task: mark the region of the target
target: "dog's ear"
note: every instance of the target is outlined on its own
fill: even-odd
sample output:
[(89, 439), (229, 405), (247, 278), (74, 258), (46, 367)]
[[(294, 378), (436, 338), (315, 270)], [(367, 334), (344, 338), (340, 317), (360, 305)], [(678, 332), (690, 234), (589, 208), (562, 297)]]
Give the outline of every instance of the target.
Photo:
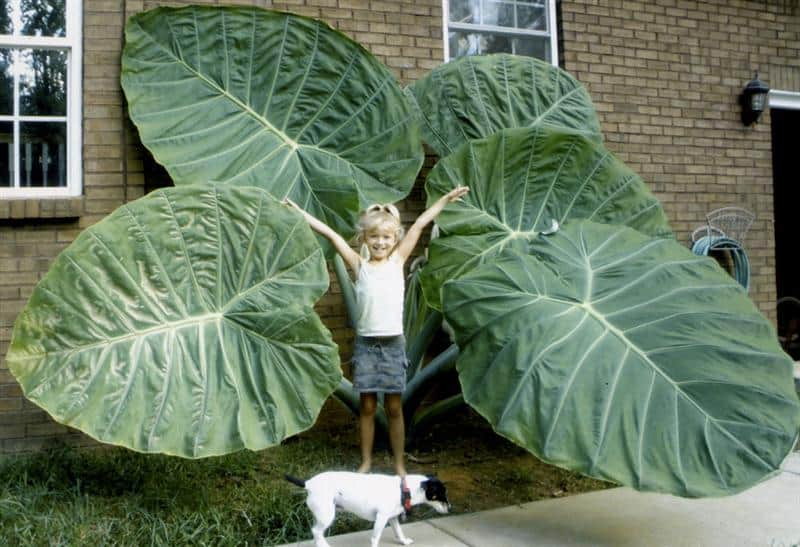
[(447, 498), (445, 486), (435, 475), (427, 475), (425, 480), (420, 483), (421, 488), (425, 491), (426, 498), (430, 501), (439, 501), (447, 503)]
[(422, 484), (423, 488), (426, 483), (438, 484), (443, 484), (436, 474), (431, 474), (433, 475), (426, 475), (426, 479)]

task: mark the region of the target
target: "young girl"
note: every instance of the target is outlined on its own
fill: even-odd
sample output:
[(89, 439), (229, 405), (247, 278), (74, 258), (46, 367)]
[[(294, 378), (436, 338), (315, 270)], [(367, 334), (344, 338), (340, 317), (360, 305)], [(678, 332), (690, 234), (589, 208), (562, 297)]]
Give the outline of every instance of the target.
[(395, 469), (399, 477), (405, 477), (404, 448), (405, 439), (401, 395), (405, 388), (407, 365), (403, 332), (404, 277), (403, 266), (413, 250), (425, 227), (443, 210), (447, 203), (458, 199), (469, 191), (468, 187), (459, 186), (441, 198), (418, 217), (404, 237), (399, 213), (396, 207), (390, 204), (370, 206), (362, 215), (357, 228), (358, 241), (367, 247), (369, 255), (368, 261), (356, 253), (343, 238), (327, 225), (303, 210), (290, 200), (286, 202), (302, 213), (314, 230), (329, 239), (356, 277), (355, 289), (359, 316), (355, 319), (356, 336), (352, 360), (354, 368), (353, 386), (360, 394), (360, 412), (359, 423), (362, 464), (357, 471), (367, 473), (371, 467), (377, 394), (384, 393), (384, 404), (389, 420), (389, 434)]

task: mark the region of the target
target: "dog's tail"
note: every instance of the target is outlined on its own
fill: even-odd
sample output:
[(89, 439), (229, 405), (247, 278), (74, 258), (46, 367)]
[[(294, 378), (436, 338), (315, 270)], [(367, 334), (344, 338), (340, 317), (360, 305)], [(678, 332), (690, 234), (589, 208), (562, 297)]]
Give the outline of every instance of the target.
[(286, 480), (302, 488), (305, 488), (305, 484), (306, 484), (304, 480), (294, 477), (288, 474), (285, 474), (284, 476)]

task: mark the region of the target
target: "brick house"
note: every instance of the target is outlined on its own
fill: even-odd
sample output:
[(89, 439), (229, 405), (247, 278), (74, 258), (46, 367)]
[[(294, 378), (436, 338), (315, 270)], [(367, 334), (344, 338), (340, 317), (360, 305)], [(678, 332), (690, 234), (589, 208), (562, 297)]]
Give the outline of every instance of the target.
[[(600, 0), (294, 0), (282, 1), (256, 0), (248, 3), (320, 18), (367, 47), (405, 84), (414, 81), (449, 58), (465, 53), (505, 51), (540, 56), (566, 69), (587, 86), (598, 111), (607, 146), (645, 179), (663, 204), (680, 241), (689, 244), (691, 231), (704, 224), (706, 213), (721, 206), (742, 206), (756, 214), (745, 243), (752, 269), (750, 295), (765, 314), (775, 322), (777, 298), (788, 295), (800, 296), (799, 277), (787, 263), (796, 224), (788, 156), (799, 148), (791, 130), (800, 122), (800, 3), (796, 0), (658, 0), (638, 1)], [(19, 0), (12, 0), (0, 18), (0, 134), (8, 152), (0, 148), (0, 453), (37, 449), (58, 440), (76, 444), (91, 444), (89, 438), (52, 421), (45, 412), (26, 400), (4, 362), (15, 318), (56, 255), (82, 231), (126, 201), (137, 199), (164, 179), (145, 152), (128, 117), (119, 81), (124, 22), (131, 15), (163, 3), (149, 0), (53, 0), (39, 13), (22, 13)], [(756, 69), (770, 88), (770, 106), (756, 125), (745, 126), (740, 119), (739, 94)], [(318, 303), (318, 310), (346, 355), (351, 337), (336, 287)], [(14, 66), (47, 61), (62, 77), (48, 88)], [(424, 204), (420, 182), (401, 207), (410, 221)], [(30, 99), (42, 91), (51, 98), (37, 102)]]

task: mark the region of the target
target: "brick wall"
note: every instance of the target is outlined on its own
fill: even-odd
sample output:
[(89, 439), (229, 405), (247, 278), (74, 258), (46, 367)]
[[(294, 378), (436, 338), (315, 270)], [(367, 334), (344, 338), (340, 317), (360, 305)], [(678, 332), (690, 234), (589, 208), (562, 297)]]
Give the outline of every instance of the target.
[[(772, 73), (800, 70), (800, 16), (794, 0), (688, 2), (675, 0), (637, 1), (559, 1), (562, 25), (562, 65), (587, 85), (597, 107), (608, 147), (644, 177), (664, 205), (681, 241), (688, 244), (690, 231), (702, 223), (707, 211), (727, 205), (744, 206), (758, 215), (746, 241), (753, 271), (751, 295), (767, 315), (774, 318), (774, 248), (769, 114), (755, 127), (744, 128), (739, 121), (738, 93), (756, 68), (768, 84)], [(166, 3), (138, 0), (84, 0), (84, 199), (61, 202), (0, 202), (0, 453), (40, 448), (56, 441), (84, 444), (90, 440), (51, 421), (45, 413), (25, 400), (4, 362), (13, 321), (53, 258), (82, 230), (126, 201), (139, 197), (159, 182), (128, 118), (118, 80), (123, 24), (128, 15)], [(249, 4), (282, 9), (322, 19), (366, 46), (405, 83), (415, 80), (442, 62), (441, 0), (292, 0), (281, 2), (256, 1)], [(331, 291), (316, 307), (341, 347), (344, 360), (349, 356), (352, 333), (348, 329), (335, 281)], [(412, 220), (424, 206), (420, 183), (400, 206), (406, 223)], [(423, 175), (433, 161), (428, 157)], [(190, 2), (169, 2), (176, 7)]]
[(725, 206), (741, 206), (754, 212), (757, 216), (745, 240), (752, 276), (750, 294), (764, 313), (774, 321), (776, 302), (770, 119), (767, 111), (756, 126), (743, 127), (737, 97), (756, 69), (765, 82), (786, 71), (800, 69), (800, 9), (797, 2), (782, 0), (763, 1), (727, 0), (688, 2), (680, 0), (632, 1), (561, 1), (563, 44), (563, 66), (586, 85), (597, 108), (608, 147), (646, 180), (663, 204), (681, 242), (689, 244), (691, 230), (704, 224), (706, 212)]

